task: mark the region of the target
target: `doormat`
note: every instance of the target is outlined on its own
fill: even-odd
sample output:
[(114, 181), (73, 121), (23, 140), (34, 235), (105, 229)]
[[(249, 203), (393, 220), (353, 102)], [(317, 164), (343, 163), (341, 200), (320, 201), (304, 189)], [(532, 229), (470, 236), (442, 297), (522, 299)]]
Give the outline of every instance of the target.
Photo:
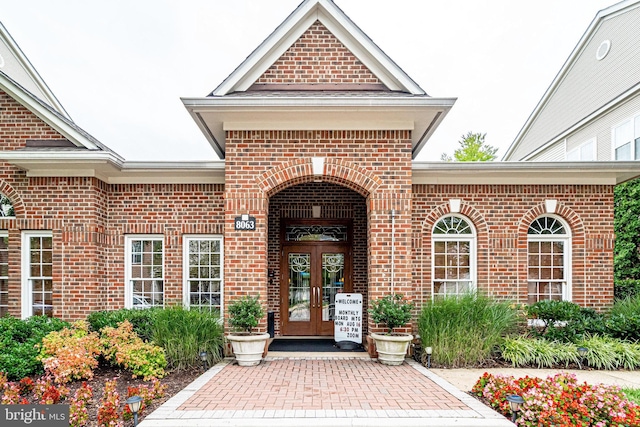
[(349, 343), (349, 348), (343, 345), (343, 349), (338, 348), (338, 347), (333, 339), (279, 339), (275, 338), (269, 347), (269, 351), (286, 352), (364, 352), (364, 349), (362, 345), (353, 343)]

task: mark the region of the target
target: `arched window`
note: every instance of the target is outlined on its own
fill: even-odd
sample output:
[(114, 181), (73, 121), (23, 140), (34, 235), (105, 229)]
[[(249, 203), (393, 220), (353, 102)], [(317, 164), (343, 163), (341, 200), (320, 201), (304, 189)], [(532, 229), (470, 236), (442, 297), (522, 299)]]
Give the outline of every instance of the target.
[(432, 235), (432, 246), (433, 250), (432, 263), (432, 296), (454, 296), (476, 291), (476, 274), (475, 270), (476, 260), (476, 236), (474, 228), (467, 219), (457, 215), (448, 215), (439, 220), (434, 227)]
[(532, 221), (528, 231), (528, 303), (532, 304), (541, 300), (570, 300), (570, 249), (571, 245), (570, 240), (571, 236), (569, 227), (560, 218), (553, 216), (544, 216)]
[(15, 214), (13, 204), (9, 198), (1, 192), (0, 194), (0, 218), (10, 218), (15, 217)]

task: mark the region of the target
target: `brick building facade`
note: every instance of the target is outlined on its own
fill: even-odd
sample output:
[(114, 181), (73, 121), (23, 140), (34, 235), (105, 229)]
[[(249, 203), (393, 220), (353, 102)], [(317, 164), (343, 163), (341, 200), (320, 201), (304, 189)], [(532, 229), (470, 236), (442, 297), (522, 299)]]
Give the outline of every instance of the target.
[(154, 164), (127, 162), (0, 72), (0, 193), (4, 194), (0, 241), (0, 311), (17, 316), (44, 314), (77, 320), (96, 310), (176, 304), (219, 308), (240, 295), (259, 295), (265, 308), (274, 313), (276, 335), (331, 335), (335, 292), (362, 293), (365, 304), (364, 334), (380, 329), (365, 314), (369, 302), (390, 293), (401, 293), (421, 307), (436, 295), (453, 295), (475, 290), (523, 304), (545, 298), (566, 299), (601, 310), (613, 300), (613, 186), (638, 174), (630, 165), (593, 164), (568, 167), (556, 164), (436, 164), (413, 160), (456, 100), (430, 97), (370, 41), (330, 0), (306, 0), (243, 64), (208, 97), (184, 99), (185, 106), (223, 161)]

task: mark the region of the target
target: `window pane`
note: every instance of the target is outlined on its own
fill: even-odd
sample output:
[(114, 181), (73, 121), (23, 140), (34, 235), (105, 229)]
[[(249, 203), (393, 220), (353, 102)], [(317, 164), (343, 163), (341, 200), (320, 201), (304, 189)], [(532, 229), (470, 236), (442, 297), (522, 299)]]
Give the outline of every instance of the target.
[(631, 145), (632, 144), (628, 143), (627, 144), (615, 149), (615, 156), (616, 160), (631, 160)]
[(614, 147), (616, 148), (616, 152), (620, 147), (630, 143), (633, 138), (633, 123), (630, 119), (628, 121), (619, 126), (614, 129)]
[(595, 160), (594, 155), (594, 145), (593, 140), (591, 140), (583, 145), (580, 150), (580, 160), (586, 161), (590, 161)]
[(163, 305), (163, 278), (164, 273), (162, 248), (164, 244), (162, 240), (149, 239), (141, 240), (130, 240), (131, 250), (132, 256), (129, 268), (131, 281), (130, 284), (133, 295), (132, 305), (136, 308), (147, 308)]
[(189, 275), (187, 287), (189, 291), (187, 298), (190, 307), (195, 308), (202, 308), (210, 311), (213, 313), (219, 313), (221, 301), (221, 285), (220, 280), (222, 268), (221, 262), (220, 251), (221, 246), (220, 239), (203, 239), (191, 239), (189, 245), (189, 255), (186, 260), (189, 264)]

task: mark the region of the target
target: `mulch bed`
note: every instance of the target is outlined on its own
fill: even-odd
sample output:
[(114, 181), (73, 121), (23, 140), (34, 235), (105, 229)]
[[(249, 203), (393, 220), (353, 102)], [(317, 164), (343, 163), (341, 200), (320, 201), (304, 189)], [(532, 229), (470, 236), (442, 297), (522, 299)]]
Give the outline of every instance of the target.
[[(127, 395), (127, 388), (142, 385), (149, 385), (152, 383), (143, 381), (141, 378), (133, 378), (130, 372), (102, 365), (94, 370), (94, 377), (90, 380), (86, 380), (87, 384), (92, 387), (93, 395), (87, 406), (89, 418), (88, 427), (97, 427), (97, 412), (101, 402), (105, 382), (115, 378), (117, 381), (117, 390), (119, 394), (121, 403), (119, 410), (120, 414), (126, 405), (125, 402)], [(139, 422), (173, 396), (182, 390), (195, 379), (203, 373), (202, 367), (198, 368), (194, 367), (186, 370), (170, 372), (159, 381), (167, 387), (165, 393), (164, 397), (156, 399), (148, 406), (144, 410), (138, 417)], [(71, 390), (69, 396), (73, 396), (75, 392), (82, 384), (84, 380), (79, 380), (65, 385)], [(27, 397), (33, 405), (38, 403), (32, 395)], [(123, 422), (125, 427), (133, 426), (133, 420)], [(38, 378), (33, 378), (34, 381)]]

